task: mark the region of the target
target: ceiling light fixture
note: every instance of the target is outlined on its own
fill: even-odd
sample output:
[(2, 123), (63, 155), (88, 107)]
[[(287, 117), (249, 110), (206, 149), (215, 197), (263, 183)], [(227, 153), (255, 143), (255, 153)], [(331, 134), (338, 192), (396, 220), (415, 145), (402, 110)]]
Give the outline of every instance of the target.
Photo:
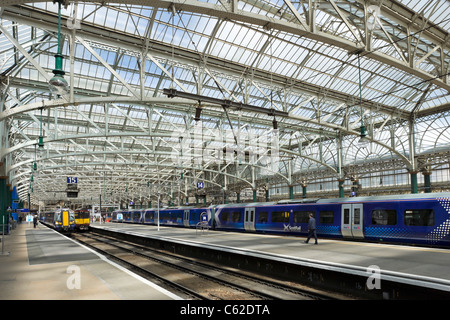
[(55, 0), (52, 2), (58, 2), (58, 47), (57, 52), (55, 55), (55, 69), (52, 71), (54, 75), (49, 81), (49, 87), (51, 92), (55, 94), (60, 96), (66, 94), (69, 90), (69, 86), (67, 82), (64, 78), (65, 73), (63, 69), (63, 56), (61, 52), (61, 3), (65, 0)]

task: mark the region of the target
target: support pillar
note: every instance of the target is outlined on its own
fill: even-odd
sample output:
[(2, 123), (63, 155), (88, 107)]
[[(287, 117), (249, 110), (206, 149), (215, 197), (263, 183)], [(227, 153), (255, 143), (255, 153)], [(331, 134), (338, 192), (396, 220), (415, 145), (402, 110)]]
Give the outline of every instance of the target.
[(294, 199), (294, 187), (295, 186), (291, 185), (289, 187), (289, 199)]
[(358, 180), (357, 178), (353, 178), (352, 181), (352, 191), (351, 196), (354, 197), (358, 196), (359, 191), (359, 187)]
[(302, 183), (302, 198), (306, 198), (307, 196), (307, 187), (306, 183)]
[(12, 205), (12, 192), (13, 190), (11, 184), (8, 184), (7, 182), (7, 207), (11, 207), (11, 210), (13, 206)]
[(8, 220), (7, 205), (8, 207), (7, 198), (8, 200), (7, 191), (7, 183), (8, 177), (6, 176), (0, 176), (0, 234), (3, 227), (3, 221), (5, 224), (5, 233), (8, 233), (8, 227), (9, 225)]
[(255, 189), (253, 189), (253, 202), (257, 202), (257, 190)]
[(344, 196), (344, 185), (345, 179), (340, 179), (338, 180), (339, 186), (339, 198), (344, 198), (345, 194)]
[(426, 193), (430, 193), (432, 192), (431, 187), (431, 176), (430, 178), (431, 172), (429, 171), (426, 171), (422, 172), (424, 176), (424, 192)]
[(240, 192), (236, 192), (237, 198), (237, 203), (240, 203)]
[(13, 209), (13, 186), (12, 188), (11, 184), (7, 184), (7, 197), (8, 195), (7, 203), (7, 207), (10, 207), (11, 209), (11, 211), (9, 212), (7, 212), (8, 217), (11, 217), (11, 220), (13, 217), (11, 212)]
[(199, 204), (199, 199), (202, 198), (203, 198), (203, 204), (206, 204), (206, 198), (207, 198), (206, 194), (204, 195), (201, 194), (199, 195), (194, 196), (196, 197), (196, 204)]
[(417, 172), (415, 170), (414, 172), (410, 172), (411, 178), (411, 193), (413, 194), (417, 194), (418, 192)]
[[(12, 209), (14, 210), (19, 209), (19, 202), (18, 204), (19, 198), (17, 192), (17, 187), (13, 187), (12, 190)], [(17, 202), (14, 202), (15, 201)]]

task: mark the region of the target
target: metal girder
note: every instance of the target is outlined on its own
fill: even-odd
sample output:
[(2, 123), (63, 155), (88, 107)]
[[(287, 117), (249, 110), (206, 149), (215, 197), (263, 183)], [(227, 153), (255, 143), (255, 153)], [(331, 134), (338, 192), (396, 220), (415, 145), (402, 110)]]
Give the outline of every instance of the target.
[[(294, 16), (298, 18), (294, 21), (287, 21), (284, 19), (274, 19), (262, 14), (256, 14), (251, 12), (238, 10), (234, 6), (213, 4), (203, 2), (194, 0), (127, 0), (120, 1), (107, 1), (110, 3), (123, 3), (141, 5), (146, 5), (152, 7), (166, 9), (174, 5), (177, 10), (206, 14), (217, 17), (221, 19), (228, 19), (275, 29), (287, 32), (342, 48), (350, 52), (361, 49), (359, 42), (355, 43), (344, 38), (329, 34), (316, 29), (312, 33), (302, 20), (298, 20), (299, 16), (298, 11)], [(378, 51), (373, 51), (366, 48), (364, 54), (374, 59), (415, 75), (425, 81), (429, 81), (440, 87), (445, 89), (450, 92), (450, 84), (431, 74), (399, 59), (393, 57)], [(431, 32), (430, 30), (437, 30), (433, 34), (436, 46), (442, 43), (447, 47), (450, 45), (445, 37), (449, 35), (444, 33), (436, 26), (433, 28), (427, 28), (427, 34)], [(393, 16), (391, 7), (400, 8), (400, 4), (392, 0), (381, 6), (381, 11)], [(407, 21), (413, 18), (396, 13), (395, 18), (399, 20), (403, 19)], [(344, 16), (340, 10), (333, 1), (332, 3), (337, 16)], [(290, 11), (296, 12), (296, 8), (289, 1), (285, 1)], [(40, 2), (42, 1), (19, 1), (13, 3), (16, 4), (35, 2)], [(9, 9), (7, 8), (4, 14), (7, 18)], [(11, 5), (6, 0), (6, 6)], [(347, 20), (346, 24), (352, 29)], [(436, 40), (441, 41), (441, 43), (436, 43)]]
[(0, 30), (2, 34), (6, 36), (9, 41), (19, 50), (21, 54), (23, 54), (26, 58), (39, 72), (46, 80), (48, 82), (51, 78), (50, 76), (40, 65), (22, 46), (0, 23)]
[[(96, 28), (86, 25), (82, 30), (78, 30), (77, 33), (83, 36), (84, 39), (88, 39), (113, 46), (117, 46), (117, 41), (120, 41), (120, 47), (130, 50), (136, 51), (142, 40), (127, 36), (116, 34), (113, 40), (110, 34)], [(35, 19), (39, 19), (43, 28), (51, 30), (55, 28), (54, 24), (42, 22), (48, 19), (52, 19), (35, 12), (29, 12), (27, 16), (23, 16), (18, 12), (9, 18), (28, 24), (36, 23)], [(409, 113), (380, 103), (374, 103), (364, 99), (363, 100), (364, 107), (373, 110), (384, 112), (388, 114), (394, 114), (405, 119), (409, 118)], [(213, 65), (215, 70), (219, 70), (227, 73), (232, 72), (235, 76), (240, 77), (245, 72), (245, 67), (239, 68), (237, 65), (227, 64), (227, 68), (223, 68), (223, 62), (214, 57), (208, 57), (208, 64), (211, 69)], [(268, 79), (272, 77), (274, 83), (290, 83), (292, 79), (281, 77), (275, 73), (270, 75), (260, 70), (253, 70), (253, 76), (258, 77), (258, 81), (269, 83)], [(198, 53), (192, 53), (176, 49), (176, 59), (181, 62), (194, 65), (198, 63)], [(340, 93), (328, 87), (326, 91), (327, 99), (334, 99), (339, 103), (353, 101), (353, 96)], [(308, 94), (317, 95), (317, 92), (321, 92), (321, 88), (312, 84), (306, 84), (301, 81), (294, 81), (296, 90), (300, 90)], [(171, 60), (170, 51), (175, 49), (161, 43), (153, 43), (152, 48), (153, 56), (157, 53)], [(335, 44), (335, 42), (339, 43), (339, 39), (333, 39), (332, 36), (325, 34), (332, 39), (325, 43)], [(389, 62), (390, 57), (382, 54), (383, 62)], [(349, 47), (345, 49), (351, 52), (358, 47)], [(369, 55), (378, 53), (366, 51), (363, 53)], [(261, 16), (262, 20), (268, 17)], [(8, 17), (8, 11), (4, 15)], [(293, 28), (299, 28), (294, 24)], [(242, 21), (245, 22), (244, 16)], [(101, 34), (100, 38), (97, 34)], [(344, 39), (344, 42), (348, 41)]]

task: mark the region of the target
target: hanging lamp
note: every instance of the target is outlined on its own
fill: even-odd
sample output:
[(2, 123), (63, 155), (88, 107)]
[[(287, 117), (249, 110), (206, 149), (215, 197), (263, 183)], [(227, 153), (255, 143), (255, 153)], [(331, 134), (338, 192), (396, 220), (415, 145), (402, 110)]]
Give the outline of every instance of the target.
[(44, 149), (43, 133), (42, 126), (42, 109), (41, 107), (40, 114), (40, 133), (38, 139), (38, 144), (39, 152), (41, 153)]
[(36, 143), (34, 146), (34, 159), (33, 168), (33, 172), (36, 172), (37, 171), (37, 167), (36, 154)]
[(363, 148), (366, 148), (370, 142), (366, 135), (363, 117), (362, 97), (362, 91), (361, 76), (360, 57), (360, 53), (362, 52), (358, 52), (358, 63), (359, 79), (359, 83), (360, 103), (361, 121), (360, 134), (360, 138), (358, 142), (358, 145)]
[(52, 71), (54, 75), (49, 81), (49, 87), (51, 92), (57, 95), (62, 95), (67, 93), (69, 89), (69, 86), (67, 82), (63, 77), (65, 73), (63, 69), (63, 56), (61, 52), (61, 3), (65, 0), (55, 0), (52, 2), (58, 2), (58, 47), (57, 52), (55, 55), (55, 69)]

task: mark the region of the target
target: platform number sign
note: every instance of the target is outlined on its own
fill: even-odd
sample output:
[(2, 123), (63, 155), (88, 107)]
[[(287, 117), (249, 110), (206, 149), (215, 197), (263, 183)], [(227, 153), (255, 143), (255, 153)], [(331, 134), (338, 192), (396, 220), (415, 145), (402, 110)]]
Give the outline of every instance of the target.
[(203, 189), (204, 187), (204, 182), (197, 182), (197, 189)]
[(70, 184), (77, 184), (77, 177), (67, 177), (67, 183)]

